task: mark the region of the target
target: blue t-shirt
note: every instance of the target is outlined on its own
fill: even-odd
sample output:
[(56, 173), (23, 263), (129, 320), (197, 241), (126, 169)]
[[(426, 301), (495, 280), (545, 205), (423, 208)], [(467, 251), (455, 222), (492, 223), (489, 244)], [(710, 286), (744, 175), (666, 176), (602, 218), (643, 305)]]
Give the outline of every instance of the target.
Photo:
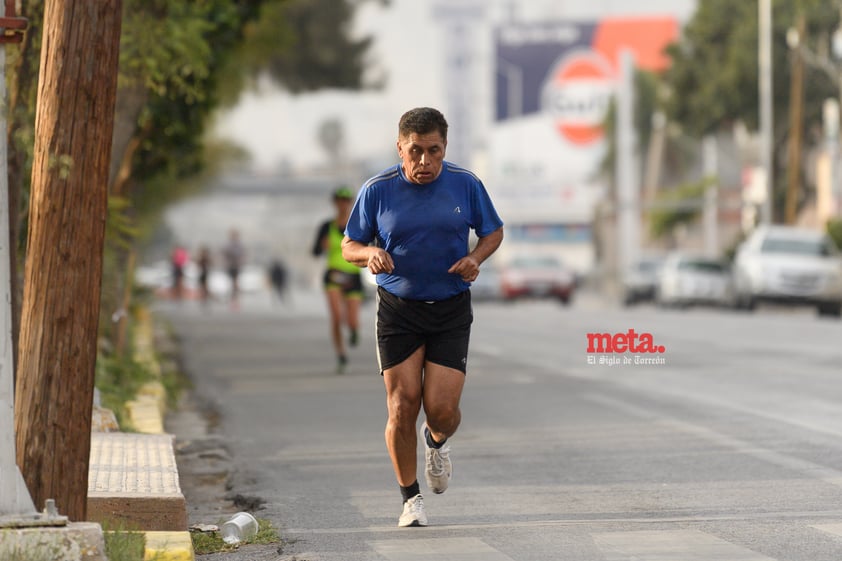
[(377, 274), (377, 283), (394, 295), (413, 300), (437, 301), (449, 298), (467, 290), (470, 286), (460, 275), (448, 273), (448, 269), (469, 252), (469, 233), (472, 228), (480, 238), (489, 235), (503, 225), (482, 182), (470, 171), (445, 161), (439, 176), (435, 181), (422, 185), (408, 182), (399, 164), (382, 172), (365, 183), (359, 193), (346, 227), (346, 236), (365, 245), (374, 242), (390, 254), (395, 264), (394, 272)]

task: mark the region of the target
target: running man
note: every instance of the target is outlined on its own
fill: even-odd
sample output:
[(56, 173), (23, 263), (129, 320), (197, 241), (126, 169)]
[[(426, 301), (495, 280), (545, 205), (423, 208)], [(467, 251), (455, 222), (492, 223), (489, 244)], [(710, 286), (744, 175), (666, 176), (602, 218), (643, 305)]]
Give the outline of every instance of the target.
[(239, 283), (239, 279), (242, 268), (245, 262), (245, 248), (241, 241), (239, 231), (232, 228), (229, 232), (229, 239), (227, 244), (223, 249), (223, 255), (227, 272), (231, 283), (230, 299), (232, 308), (238, 308), (240, 288)]
[[(405, 113), (399, 121), (397, 147), (400, 163), (371, 178), (364, 185), (351, 212), (343, 242), (343, 257), (377, 275), (377, 355), (386, 390), (388, 418), (384, 436), (404, 502), (398, 526), (427, 526), (427, 518), (417, 478), (417, 419), (422, 406), (426, 417), (419, 434), (425, 443), (425, 480), (432, 493), (443, 493), (448, 487), (453, 470), (447, 443), (461, 422), (460, 401), (466, 377), (469, 337), (473, 318), (469, 286), (480, 274), (480, 265), (497, 250), (503, 239), (503, 225), (482, 182), (471, 172), (445, 160), (448, 125), (443, 115), (433, 108), (416, 108)], [(469, 245), (469, 231), (474, 230), (479, 240), (472, 249)]]
[(348, 362), (343, 335), (343, 327), (347, 326), (349, 345), (354, 346), (358, 345), (359, 310), (363, 292), (360, 271), (357, 266), (349, 263), (343, 258), (341, 246), (347, 221), (354, 199), (354, 193), (344, 186), (334, 191), (333, 200), (336, 211), (335, 217), (324, 222), (318, 230), (312, 252), (315, 257), (326, 253), (327, 270), (324, 275), (323, 284), (329, 309), (331, 338), (337, 358), (337, 372), (341, 375), (345, 370)]

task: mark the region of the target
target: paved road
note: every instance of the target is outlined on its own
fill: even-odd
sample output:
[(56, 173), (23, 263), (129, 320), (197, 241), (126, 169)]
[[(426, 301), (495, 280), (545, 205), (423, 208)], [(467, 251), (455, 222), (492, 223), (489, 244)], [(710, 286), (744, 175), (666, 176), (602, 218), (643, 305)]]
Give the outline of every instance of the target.
[[(430, 528), (397, 529), (400, 499), (383, 442), (384, 394), (372, 351), (371, 330), (366, 331), (345, 376), (334, 375), (323, 310), (318, 295), (298, 296), (295, 308), (273, 307), (263, 300), (247, 301), (236, 314), (222, 306), (203, 314), (195, 306), (161, 307), (182, 338), (187, 368), (201, 396), (214, 399), (222, 418), (217, 430), (229, 440), (237, 469), (232, 481), (234, 491), (266, 500), (259, 516), (271, 519), (293, 543), (278, 559), (305, 561), (416, 561), (442, 558), (457, 561), (769, 561), (839, 561), (842, 557), (842, 347), (842, 322), (818, 319), (808, 312), (766, 309), (752, 316), (712, 310), (665, 311), (644, 307), (623, 311), (588, 295), (567, 309), (550, 303), (478, 304), (460, 432), (453, 440), (454, 481), (445, 495), (425, 494)], [(634, 364), (634, 355), (588, 354), (588, 333), (627, 334), (630, 329), (650, 336), (665, 352), (642, 355), (664, 364)], [(364, 324), (371, 325), (372, 308), (365, 307)], [(620, 364), (600, 364), (600, 358), (619, 358)]]

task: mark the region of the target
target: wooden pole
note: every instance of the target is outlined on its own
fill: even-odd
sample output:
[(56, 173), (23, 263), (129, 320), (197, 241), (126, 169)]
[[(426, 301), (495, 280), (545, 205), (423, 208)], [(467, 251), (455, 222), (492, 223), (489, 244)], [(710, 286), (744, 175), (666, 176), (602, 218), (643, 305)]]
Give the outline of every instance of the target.
[(758, 84), (758, 93), (760, 108), (760, 163), (764, 173), (765, 189), (765, 196), (760, 208), (760, 223), (767, 225), (774, 222), (774, 159), (773, 155), (774, 147), (774, 121), (773, 78), (772, 49), (772, 31), (773, 23), (772, 0), (758, 0), (759, 33), (758, 44), (759, 79)]
[(113, 128), (121, 21), (121, 0), (46, 0), (45, 7), (35, 138), (27, 254), (20, 335), (16, 418), (18, 462), (36, 505), (54, 497), (59, 511), (78, 522), (86, 519), (87, 488), (104, 235), (107, 210), (107, 188)]
[[(787, 187), (785, 203), (785, 223), (792, 225), (797, 221), (797, 206), (801, 183), (801, 154), (802, 150), (803, 106), (804, 60), (797, 47), (791, 54), (792, 58), (791, 69), (792, 67), (789, 116), (790, 120), (787, 165)], [(805, 41), (805, 16), (799, 15), (797, 23), (797, 31), (801, 41)]]

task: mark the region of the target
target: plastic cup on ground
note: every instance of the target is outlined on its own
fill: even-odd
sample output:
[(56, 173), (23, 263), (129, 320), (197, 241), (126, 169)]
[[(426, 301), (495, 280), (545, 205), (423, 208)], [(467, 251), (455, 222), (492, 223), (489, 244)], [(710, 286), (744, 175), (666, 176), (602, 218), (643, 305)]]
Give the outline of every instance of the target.
[(222, 525), (221, 530), (222, 539), (226, 544), (233, 545), (249, 539), (255, 536), (258, 530), (258, 522), (250, 513), (244, 512), (238, 512)]

